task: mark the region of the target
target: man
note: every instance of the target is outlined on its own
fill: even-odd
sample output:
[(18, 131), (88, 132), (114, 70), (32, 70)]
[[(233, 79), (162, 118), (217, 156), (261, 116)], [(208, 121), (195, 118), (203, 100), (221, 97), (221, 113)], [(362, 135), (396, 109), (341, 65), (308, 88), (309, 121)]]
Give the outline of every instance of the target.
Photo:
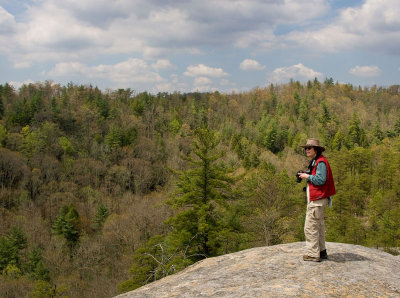
[(307, 194), (307, 209), (304, 230), (306, 241), (306, 253), (303, 257), (303, 261), (311, 261), (318, 262), (322, 259), (327, 259), (328, 257), (325, 244), (325, 231), (324, 214), (326, 206), (331, 202), (331, 198), (336, 192), (332, 172), (329, 164), (327, 160), (321, 153), (326, 149), (319, 145), (319, 139), (309, 138), (306, 145), (302, 146), (306, 151), (307, 157), (311, 159), (309, 166), (309, 174), (300, 172), (299, 177), (307, 181), (307, 186), (306, 190)]

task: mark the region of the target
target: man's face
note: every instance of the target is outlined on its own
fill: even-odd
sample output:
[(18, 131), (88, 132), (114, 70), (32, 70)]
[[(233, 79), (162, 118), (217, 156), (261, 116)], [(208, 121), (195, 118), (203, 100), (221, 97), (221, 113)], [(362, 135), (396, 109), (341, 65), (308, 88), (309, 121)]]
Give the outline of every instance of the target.
[(316, 151), (314, 147), (310, 146), (305, 148), (307, 156), (307, 157), (312, 158), (314, 158), (316, 155)]

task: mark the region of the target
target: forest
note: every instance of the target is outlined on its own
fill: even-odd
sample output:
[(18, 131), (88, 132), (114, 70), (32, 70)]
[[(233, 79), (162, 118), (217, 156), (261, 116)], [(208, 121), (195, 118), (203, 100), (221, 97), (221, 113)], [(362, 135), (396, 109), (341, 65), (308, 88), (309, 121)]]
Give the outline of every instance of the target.
[(254, 88), (249, 91), (226, 94), (217, 92), (165, 93), (152, 94), (129, 89), (101, 90), (94, 86), (70, 83), (65, 86), (50, 81), (23, 85), (17, 90), (7, 83), (0, 86), (0, 292), (2, 297), (112, 297), (174, 273), (202, 259), (254, 247), (304, 241), (303, 229), (306, 204), (303, 189), (305, 182), (297, 183), (295, 173), (307, 168), (308, 162), (301, 146), (310, 137), (318, 138), (324, 147), (333, 172), (337, 192), (333, 199), (333, 206), (326, 210), (327, 241), (357, 244), (381, 249), (397, 255), (400, 243), (400, 85), (364, 87), (335, 82), (328, 78), (322, 82), (316, 79), (303, 83), (297, 81)]

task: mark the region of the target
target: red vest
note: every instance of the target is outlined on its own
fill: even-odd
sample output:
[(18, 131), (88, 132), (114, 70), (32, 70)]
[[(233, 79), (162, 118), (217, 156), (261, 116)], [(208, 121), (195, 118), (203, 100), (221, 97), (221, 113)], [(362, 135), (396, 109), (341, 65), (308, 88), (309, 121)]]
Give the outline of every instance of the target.
[(317, 159), (315, 165), (312, 170), (311, 175), (315, 175), (316, 173), (317, 167), (319, 162), (324, 162), (326, 166), (327, 173), (326, 174), (326, 182), (322, 185), (315, 185), (310, 182), (309, 183), (309, 189), (310, 201), (313, 201), (322, 199), (327, 198), (335, 194), (336, 192), (334, 183), (333, 176), (330, 166), (326, 158), (322, 155), (320, 155)]

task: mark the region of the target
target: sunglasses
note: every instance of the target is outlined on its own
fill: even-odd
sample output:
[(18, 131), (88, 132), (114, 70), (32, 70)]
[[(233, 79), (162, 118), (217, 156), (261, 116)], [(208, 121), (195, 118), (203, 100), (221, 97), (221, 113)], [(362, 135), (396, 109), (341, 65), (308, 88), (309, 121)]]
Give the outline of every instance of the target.
[(311, 146), (307, 146), (309, 147), (305, 147), (305, 150), (310, 150), (314, 147)]

